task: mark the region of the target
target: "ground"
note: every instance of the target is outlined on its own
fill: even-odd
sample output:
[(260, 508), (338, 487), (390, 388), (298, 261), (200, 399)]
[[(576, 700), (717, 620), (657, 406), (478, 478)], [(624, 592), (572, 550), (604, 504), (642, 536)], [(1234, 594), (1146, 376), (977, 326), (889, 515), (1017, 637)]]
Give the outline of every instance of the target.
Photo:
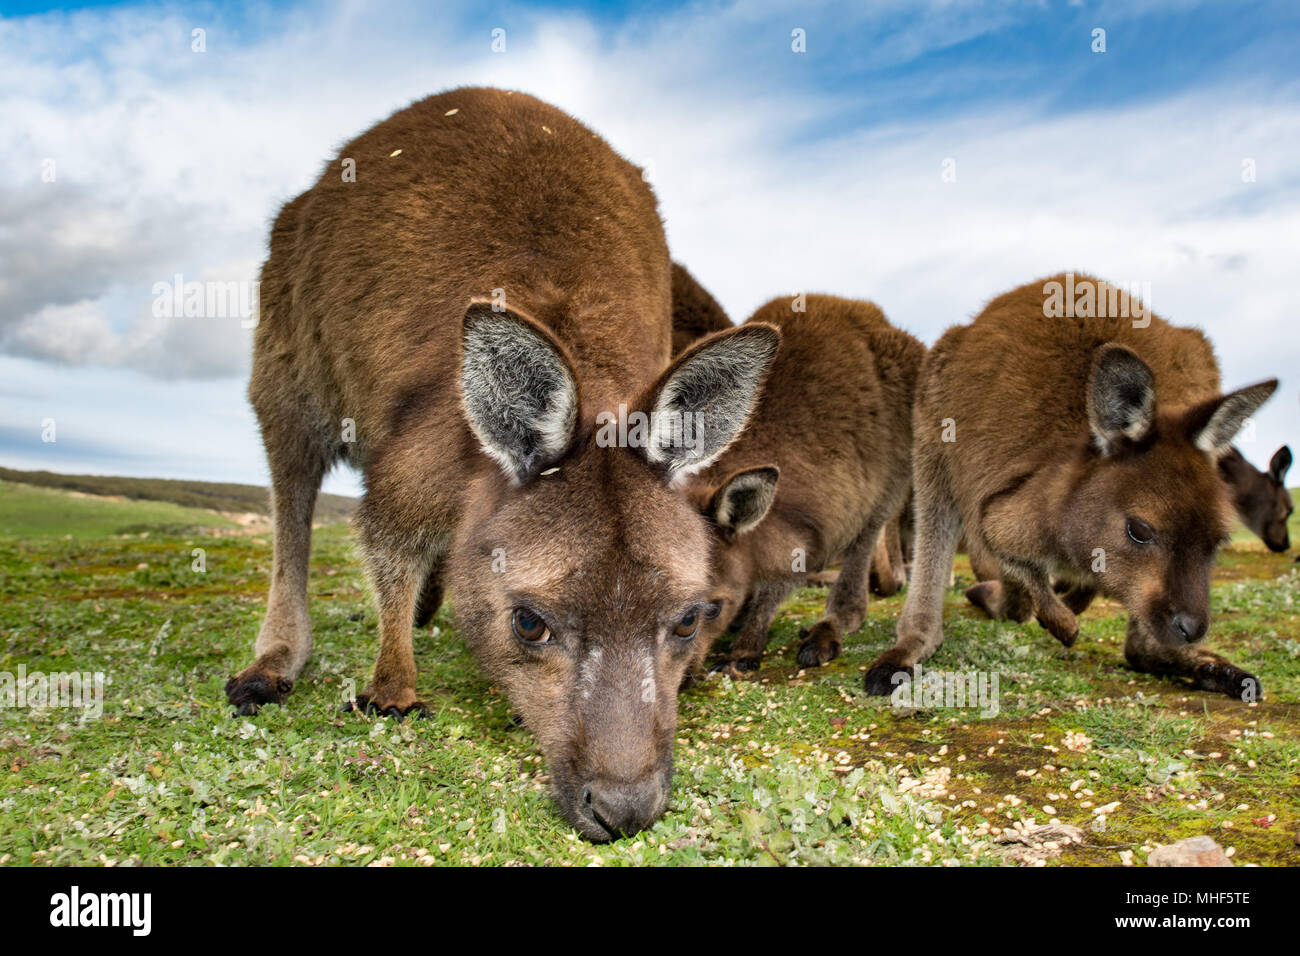
[[(682, 694), (675, 783), (667, 814), (648, 832), (601, 847), (584, 842), (558, 817), (547, 796), (545, 768), (527, 731), (511, 726), (509, 706), (475, 669), (444, 605), (431, 628), (416, 633), (420, 695), (433, 706), (431, 719), (402, 721), (339, 713), (340, 702), (364, 682), (377, 650), (375, 617), (346, 525), (317, 529), (310, 584), (316, 653), (286, 704), (249, 719), (232, 717), (221, 688), (247, 661), (265, 604), (270, 538), (225, 516), (158, 502), (116, 501), (0, 481), (0, 672), (102, 672), (106, 677), (102, 718), (89, 720), (77, 708), (0, 706), (0, 761), (9, 773), (0, 797), (0, 864), (746, 864), (823, 863), (1143, 865), (1150, 848), (1192, 835), (1209, 834), (1241, 864), (1300, 865), (1300, 566), (1240, 534), (1222, 558), (1213, 593), (1214, 624), (1208, 644), (1263, 679), (1264, 700), (1247, 705), (1125, 668), (1123, 612), (1104, 602), (1087, 612), (1077, 646), (1067, 651), (1035, 624), (1005, 626), (982, 619), (960, 597), (970, 566), (959, 560), (957, 589), (950, 591), (946, 642), (929, 667), (999, 674), (1000, 713), (984, 718), (977, 709), (903, 708), (860, 694), (862, 670), (891, 640), (903, 596), (874, 601), (866, 624), (830, 666), (801, 672), (793, 663), (798, 629), (818, 618), (826, 592), (806, 589), (783, 609), (757, 681), (704, 680)], [(1056, 821), (1079, 829), (1034, 829)]]

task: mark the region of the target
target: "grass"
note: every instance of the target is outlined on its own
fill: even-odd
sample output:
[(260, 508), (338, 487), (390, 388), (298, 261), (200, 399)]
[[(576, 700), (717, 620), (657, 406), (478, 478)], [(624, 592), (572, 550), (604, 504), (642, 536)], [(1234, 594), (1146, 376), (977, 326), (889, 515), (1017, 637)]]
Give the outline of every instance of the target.
[[(345, 526), (317, 530), (311, 580), (315, 654), (286, 705), (248, 719), (231, 717), (221, 686), (247, 662), (264, 607), (271, 546), (267, 535), (233, 531), (221, 516), (143, 501), (102, 501), (0, 482), (0, 672), (103, 672), (107, 682), (100, 720), (66, 707), (0, 708), (0, 761), (9, 773), (0, 801), (0, 862), (14, 864), (813, 864), (1141, 864), (1152, 846), (1204, 832), (1232, 851), (1238, 864), (1300, 865), (1300, 565), (1241, 539), (1227, 552), (1212, 596), (1216, 617), (1210, 643), (1264, 680), (1265, 700), (1248, 706), (1124, 667), (1123, 614), (1113, 603), (1089, 610), (1078, 645), (1065, 650), (1036, 625), (1001, 625), (982, 619), (951, 591), (946, 642), (929, 667), (993, 671), (1000, 677), (1001, 711), (985, 720), (974, 710), (896, 708), (860, 694), (861, 671), (891, 640), (903, 596), (874, 601), (867, 623), (831, 666), (800, 672), (792, 661), (799, 628), (819, 616), (826, 592), (804, 589), (782, 610), (759, 681), (705, 680), (682, 694), (675, 784), (667, 815), (650, 831), (601, 847), (582, 842), (552, 809), (541, 760), (528, 732), (512, 727), (507, 703), (476, 671), (445, 609), (416, 638), (420, 693), (435, 711), (430, 719), (401, 722), (338, 712), (338, 704), (363, 682), (377, 650), (376, 618)], [(1053, 820), (1080, 827), (1082, 839), (1065, 845), (1003, 841)]]

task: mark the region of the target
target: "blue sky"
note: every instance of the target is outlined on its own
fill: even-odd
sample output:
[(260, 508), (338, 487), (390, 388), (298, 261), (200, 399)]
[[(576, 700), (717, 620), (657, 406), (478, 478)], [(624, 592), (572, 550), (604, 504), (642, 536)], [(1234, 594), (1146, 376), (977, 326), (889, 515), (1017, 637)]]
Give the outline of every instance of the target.
[[(1260, 465), (1281, 442), (1300, 443), (1300, 347), (1292, 291), (1300, 226), (1300, 5), (1288, 3), (887, 2), (799, 7), (774, 4), (357, 3), (263, 4), (0, 4), (0, 431), (0, 463), (17, 467), (264, 482), (255, 424), (244, 399), (249, 336), (237, 320), (152, 316), (153, 287), (175, 276), (217, 282), (251, 281), (264, 254), (267, 224), (281, 203), (309, 185), (338, 144), (420, 95), (471, 82), (526, 89), (577, 115), (651, 173), (674, 251), (739, 320), (768, 298), (809, 289), (868, 298), (927, 342), (1007, 288), (1065, 268), (1150, 284), (1156, 312), (1210, 333), (1230, 387), (1275, 375), (1284, 381), (1243, 450)], [(357, 476), (338, 471), (326, 487), (353, 493)], [(41, 422), (56, 420), (58, 442), (41, 442)], [(506, 29), (506, 52), (490, 51), (493, 28)], [(206, 51), (191, 51), (193, 29), (206, 30)], [(805, 31), (806, 53), (791, 50), (793, 29)], [(1105, 29), (1105, 53), (1092, 50), (1097, 29)], [(940, 178), (950, 160), (957, 179)]]

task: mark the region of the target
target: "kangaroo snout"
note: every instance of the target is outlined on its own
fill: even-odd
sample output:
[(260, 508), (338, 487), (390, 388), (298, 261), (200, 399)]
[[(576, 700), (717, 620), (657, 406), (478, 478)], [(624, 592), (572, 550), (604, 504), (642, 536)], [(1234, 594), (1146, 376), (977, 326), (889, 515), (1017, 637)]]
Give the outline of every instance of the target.
[(1196, 614), (1185, 611), (1179, 611), (1172, 615), (1169, 622), (1169, 628), (1175, 640), (1188, 643), (1195, 643), (1205, 636), (1208, 626), (1208, 614)]
[(597, 841), (605, 841), (631, 835), (651, 825), (661, 814), (666, 796), (666, 788), (661, 773), (653, 772), (633, 781), (619, 781), (603, 778), (593, 778), (581, 788), (579, 796), (578, 817), (593, 825), (588, 829), (588, 836)]

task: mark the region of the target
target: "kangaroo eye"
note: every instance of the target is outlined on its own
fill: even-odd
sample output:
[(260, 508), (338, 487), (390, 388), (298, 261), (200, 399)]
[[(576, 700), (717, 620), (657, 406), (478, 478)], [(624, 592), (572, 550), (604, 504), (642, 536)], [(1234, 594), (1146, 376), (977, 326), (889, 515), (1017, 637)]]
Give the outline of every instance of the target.
[(1140, 545), (1149, 545), (1155, 540), (1155, 530), (1147, 523), (1135, 518), (1129, 518), (1127, 522), (1127, 533), (1131, 540)]
[(698, 630), (701, 616), (697, 611), (693, 610), (678, 623), (674, 630), (674, 634), (680, 638), (685, 639), (693, 638)]
[(512, 628), (515, 635), (522, 642), (532, 645), (542, 645), (550, 643), (552, 636), (544, 621), (536, 614), (524, 608), (516, 608), (512, 615)]

